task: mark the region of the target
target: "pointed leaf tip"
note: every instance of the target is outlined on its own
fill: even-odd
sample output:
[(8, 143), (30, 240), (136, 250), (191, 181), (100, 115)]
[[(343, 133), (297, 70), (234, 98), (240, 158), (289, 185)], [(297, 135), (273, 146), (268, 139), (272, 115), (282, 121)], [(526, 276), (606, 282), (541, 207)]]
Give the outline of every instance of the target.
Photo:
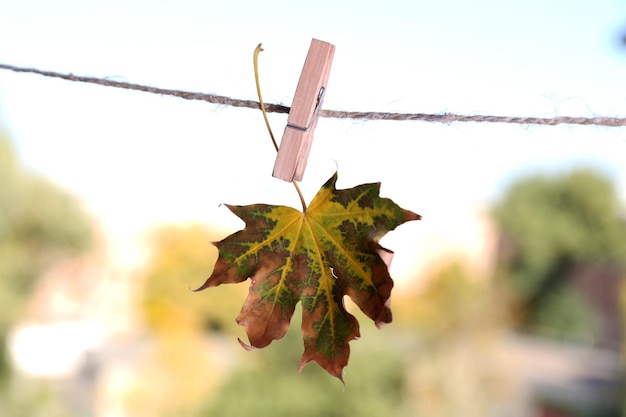
[(411, 211), (407, 210), (405, 210), (405, 222), (417, 220), (421, 220), (422, 218), (422, 216)]

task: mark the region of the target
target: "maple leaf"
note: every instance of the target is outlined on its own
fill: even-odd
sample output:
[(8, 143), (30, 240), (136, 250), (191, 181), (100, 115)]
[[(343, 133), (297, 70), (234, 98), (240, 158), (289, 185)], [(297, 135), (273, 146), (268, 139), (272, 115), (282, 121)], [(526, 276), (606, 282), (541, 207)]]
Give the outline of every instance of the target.
[[(329, 373), (340, 379), (349, 357), (349, 341), (359, 337), (359, 325), (355, 317), (346, 311), (343, 300), (346, 294), (379, 327), (392, 321), (389, 299), (393, 284), (388, 268), (392, 253), (377, 243), (385, 234), (406, 221), (417, 220), (422, 217), (400, 207), (391, 200), (379, 197), (380, 183), (365, 184), (349, 189), (337, 190), (335, 186), (337, 178), (336, 172), (322, 187), (304, 213), (290, 207), (260, 204), (227, 207), (245, 222), (245, 228), (214, 244), (219, 249), (219, 256), (212, 274), (197, 291), (227, 283), (236, 283), (251, 279), (248, 296), (236, 321), (245, 328), (251, 347), (262, 348), (286, 334), (297, 303), (302, 302), (302, 333), (305, 347), (300, 364), (300, 371), (309, 361), (315, 361)], [(249, 347), (240, 340), (243, 347)]]

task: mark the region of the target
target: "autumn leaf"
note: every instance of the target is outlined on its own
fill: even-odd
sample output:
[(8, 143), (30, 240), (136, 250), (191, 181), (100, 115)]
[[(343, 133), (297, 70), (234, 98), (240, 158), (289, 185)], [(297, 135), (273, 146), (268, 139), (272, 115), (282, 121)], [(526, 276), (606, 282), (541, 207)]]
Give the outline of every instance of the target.
[(360, 185), (350, 189), (337, 190), (335, 186), (337, 178), (336, 173), (322, 187), (304, 213), (290, 207), (259, 204), (227, 207), (245, 222), (246, 227), (215, 244), (219, 251), (219, 256), (212, 274), (198, 290), (226, 283), (236, 283), (251, 279), (249, 294), (237, 319), (238, 323), (245, 328), (252, 347), (263, 348), (286, 334), (297, 302), (302, 302), (302, 332), (305, 348), (300, 364), (300, 371), (309, 361), (315, 361), (329, 373), (341, 379), (343, 369), (348, 363), (350, 341), (359, 337), (359, 325), (355, 317), (346, 311), (343, 300), (347, 294), (378, 327), (393, 320), (388, 300), (394, 284), (387, 269), (393, 253), (379, 245), (378, 241), (389, 231), (407, 221), (420, 219), (419, 215), (401, 208), (389, 199), (379, 197), (380, 183)]

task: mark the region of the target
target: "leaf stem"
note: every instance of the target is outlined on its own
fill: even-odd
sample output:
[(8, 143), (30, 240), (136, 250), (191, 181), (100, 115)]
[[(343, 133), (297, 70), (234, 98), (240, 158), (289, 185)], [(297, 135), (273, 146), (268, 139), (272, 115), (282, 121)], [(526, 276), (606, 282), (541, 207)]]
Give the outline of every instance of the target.
[(307, 208), (307, 206), (301, 191), (298, 185), (295, 180), (292, 180), (292, 184), (293, 184), (298, 194), (302, 207), (303, 213), (306, 212)]
[[(259, 53), (263, 51), (260, 43), (255, 49), (253, 59), (255, 78), (257, 93), (259, 102), (266, 126), (268, 130), (270, 137), (276, 151), (278, 152), (278, 146), (272, 131), (268, 118), (261, 92), (260, 86), (258, 66), (258, 57)], [(303, 212), (306, 212), (307, 208), (303, 195), (296, 181), (294, 179), (292, 182), (298, 194), (300, 201), (302, 205)]]

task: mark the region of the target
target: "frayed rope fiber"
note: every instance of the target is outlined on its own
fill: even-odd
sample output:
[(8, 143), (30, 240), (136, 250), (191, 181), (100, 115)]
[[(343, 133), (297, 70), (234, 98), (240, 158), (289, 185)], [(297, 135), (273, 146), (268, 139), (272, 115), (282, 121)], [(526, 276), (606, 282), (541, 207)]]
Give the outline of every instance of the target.
[[(550, 118), (530, 117), (517, 117), (486, 115), (464, 115), (449, 113), (434, 114), (414, 113), (364, 112), (329, 110), (321, 110), (318, 116), (330, 118), (370, 120), (417, 121), (446, 123), (461, 122), (507, 123), (527, 125), (531, 124), (540, 125), (556, 125), (563, 124), (620, 127), (626, 126), (626, 118), (610, 117), (574, 117), (562, 116)], [(260, 109), (259, 101), (238, 99), (219, 95), (160, 88), (108, 79), (59, 73), (32, 68), (19, 67), (0, 63), (0, 69), (21, 73), (28, 73), (71, 81), (88, 83), (161, 95), (173, 96), (189, 100), (198, 100), (221, 105), (254, 109)], [(289, 113), (290, 107), (278, 104), (265, 103), (266, 111), (274, 113)]]

